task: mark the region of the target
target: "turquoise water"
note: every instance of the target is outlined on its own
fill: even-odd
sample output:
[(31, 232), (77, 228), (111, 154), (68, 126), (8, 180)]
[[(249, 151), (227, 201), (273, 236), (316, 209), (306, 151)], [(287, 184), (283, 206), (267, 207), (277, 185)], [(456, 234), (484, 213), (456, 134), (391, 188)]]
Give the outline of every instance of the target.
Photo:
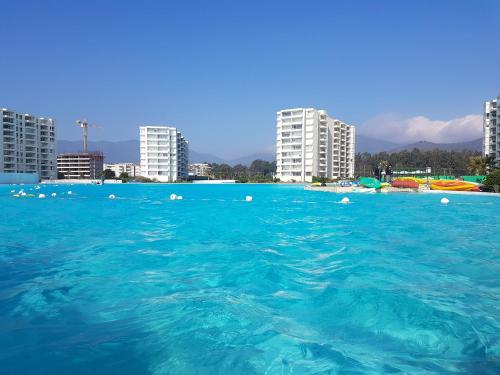
[[(495, 197), (451, 195), (448, 207), (438, 203), (442, 195), (392, 194), (350, 194), (351, 205), (336, 204), (343, 195), (304, 191), (301, 186), (275, 185), (232, 185), (214, 186), (129, 184), (121, 186), (45, 186), (39, 191), (48, 195), (57, 191), (58, 197), (45, 199), (11, 198), (11, 186), (0, 186), (0, 374), (351, 374), (500, 374), (500, 199)], [(169, 201), (171, 192), (184, 196), (183, 201)], [(245, 195), (253, 195), (254, 202), (244, 202)], [(106, 198), (113, 192), (115, 200)]]

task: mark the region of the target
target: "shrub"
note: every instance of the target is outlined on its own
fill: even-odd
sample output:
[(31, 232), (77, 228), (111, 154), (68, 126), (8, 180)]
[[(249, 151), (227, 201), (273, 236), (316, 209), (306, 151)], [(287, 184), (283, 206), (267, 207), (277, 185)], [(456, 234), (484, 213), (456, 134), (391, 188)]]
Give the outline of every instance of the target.
[(312, 178), (312, 182), (315, 183), (315, 182), (324, 183), (328, 182), (328, 179), (325, 177), (321, 177), (313, 176)]
[(487, 176), (484, 183), (484, 190), (489, 191), (491, 191), (500, 192), (500, 170), (496, 170), (487, 175)]
[(105, 169), (102, 173), (101, 176), (105, 178), (103, 179), (114, 179), (116, 176), (115, 172), (109, 169)]
[(146, 177), (140, 176), (136, 176), (134, 179), (135, 182), (146, 183), (151, 183), (154, 181)]

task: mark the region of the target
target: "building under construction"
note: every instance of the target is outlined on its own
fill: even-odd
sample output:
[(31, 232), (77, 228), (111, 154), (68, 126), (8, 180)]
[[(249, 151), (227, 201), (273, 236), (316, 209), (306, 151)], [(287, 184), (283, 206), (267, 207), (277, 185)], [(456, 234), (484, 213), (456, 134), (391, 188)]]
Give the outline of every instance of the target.
[(57, 166), (59, 175), (65, 179), (100, 179), (103, 171), (103, 154), (100, 152), (84, 152), (82, 153), (69, 153), (59, 154), (57, 157)]
[(57, 157), (57, 166), (59, 178), (70, 179), (100, 179), (103, 171), (103, 162), (104, 158), (102, 152), (88, 152), (88, 127), (100, 127), (98, 126), (89, 124), (86, 120), (77, 120), (76, 124), (83, 129), (83, 152), (79, 152), (59, 154)]

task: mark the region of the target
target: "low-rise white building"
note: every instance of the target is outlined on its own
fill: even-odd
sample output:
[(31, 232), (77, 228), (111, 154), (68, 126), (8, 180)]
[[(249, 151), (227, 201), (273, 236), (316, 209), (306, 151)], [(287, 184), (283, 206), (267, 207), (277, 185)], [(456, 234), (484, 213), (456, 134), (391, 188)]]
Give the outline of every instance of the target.
[(132, 163), (105, 163), (103, 167), (104, 171), (108, 169), (113, 171), (114, 172), (116, 177), (119, 177), (121, 173), (127, 173), (129, 177), (134, 177), (139, 176), (141, 175), (140, 170), (140, 165)]
[(484, 106), (483, 129), (483, 150), (484, 156), (488, 156), (493, 158), (496, 167), (500, 167), (500, 94), (497, 98), (490, 101), (485, 102)]
[(211, 169), (210, 165), (206, 163), (195, 163), (193, 164), (189, 164), (189, 175), (196, 176), (209, 176), (209, 173)]
[(0, 173), (37, 173), (41, 179), (57, 179), (57, 173), (56, 150), (55, 135), (55, 121), (50, 118), (39, 117), (29, 114), (25, 114), (4, 108), (0, 108)]
[(277, 140), (276, 147), (277, 169), (276, 177), (282, 181), (312, 182), (313, 176), (335, 179), (348, 178), (354, 177), (355, 135), (355, 127), (337, 119), (329, 117), (326, 111), (312, 108), (283, 109), (277, 113)]
[(161, 126), (142, 126), (140, 129), (140, 158), (141, 162), (140, 167), (142, 176), (164, 182), (172, 182), (187, 179), (188, 175), (188, 142), (175, 127)]

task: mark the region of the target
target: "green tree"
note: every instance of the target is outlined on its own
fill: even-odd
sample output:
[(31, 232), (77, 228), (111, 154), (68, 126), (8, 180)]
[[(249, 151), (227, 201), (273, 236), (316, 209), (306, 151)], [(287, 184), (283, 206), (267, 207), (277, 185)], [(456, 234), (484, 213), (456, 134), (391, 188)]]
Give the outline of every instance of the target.
[(109, 169), (105, 169), (102, 173), (102, 176), (106, 179), (114, 179), (116, 176), (115, 172)]
[(262, 176), (269, 176), (274, 174), (276, 170), (276, 167), (275, 162), (269, 162), (264, 160), (258, 159), (252, 162), (249, 169), (250, 173), (255, 176), (259, 175)]
[(213, 179), (234, 179), (240, 182), (253, 182), (264, 183), (275, 182), (274, 177), (276, 169), (276, 161), (270, 162), (263, 160), (254, 160), (249, 167), (242, 164), (238, 164), (232, 167), (227, 164), (210, 163), (210, 168), (209, 177)]
[(480, 156), (481, 152), (466, 150), (455, 150), (451, 151), (439, 150), (434, 150), (422, 151), (416, 148), (412, 150), (404, 150), (397, 152), (390, 153), (384, 152), (371, 154), (369, 153), (360, 153), (355, 156), (355, 175), (365, 176), (372, 175), (373, 171), (381, 160), (389, 161), (394, 168), (423, 168), (428, 166), (432, 168), (433, 172), (440, 174), (445, 172), (457, 176), (468, 174), (467, 165), (470, 157), (475, 156)]
[(211, 166), (210, 177), (211, 177), (215, 179), (231, 179), (233, 178), (232, 167), (227, 164), (221, 164), (213, 163), (209, 165)]
[(123, 181), (128, 181), (129, 179), (130, 178), (128, 173), (126, 172), (121, 172), (118, 178), (122, 180)]
[(499, 193), (500, 191), (500, 170), (495, 170), (487, 175), (484, 184), (484, 190)]
[(471, 158), (470, 156), (467, 166), (467, 168), (470, 172), (471, 173), (475, 175), (483, 175), (486, 173), (487, 167), (487, 163), (486, 158), (485, 158), (481, 156), (472, 156)]
[(232, 168), (232, 174), (235, 179), (240, 182), (245, 183), (243, 182), (248, 182), (249, 178), (249, 171), (247, 166), (240, 164), (238, 164), (233, 167)]

